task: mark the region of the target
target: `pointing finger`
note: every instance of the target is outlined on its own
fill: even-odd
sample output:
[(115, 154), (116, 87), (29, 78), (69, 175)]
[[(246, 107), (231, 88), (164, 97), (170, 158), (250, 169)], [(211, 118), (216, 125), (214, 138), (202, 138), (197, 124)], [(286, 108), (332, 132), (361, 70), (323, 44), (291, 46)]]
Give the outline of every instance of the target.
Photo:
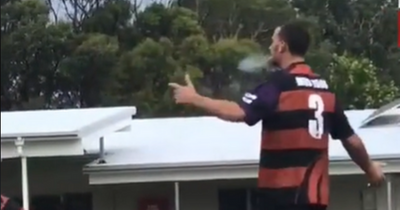
[(186, 74), (185, 77), (186, 84), (190, 87), (194, 87), (193, 83), (192, 82), (189, 74)]
[(176, 83), (169, 83), (168, 86), (175, 89), (182, 87), (182, 86)]

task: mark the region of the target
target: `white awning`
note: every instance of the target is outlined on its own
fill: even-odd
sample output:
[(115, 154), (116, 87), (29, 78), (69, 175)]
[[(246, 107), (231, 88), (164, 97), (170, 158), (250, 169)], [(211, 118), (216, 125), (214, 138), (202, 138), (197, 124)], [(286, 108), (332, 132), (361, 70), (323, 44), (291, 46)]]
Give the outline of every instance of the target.
[(69, 156), (74, 155), (84, 155), (83, 141), (99, 141), (99, 137), (118, 131), (130, 129), (132, 116), (136, 114), (136, 107), (118, 107), (116, 108), (101, 108), (79, 109), (49, 110), (4, 112), (1, 113), (1, 159), (19, 157), (14, 141), (19, 137), (25, 139), (24, 154), (29, 157)]

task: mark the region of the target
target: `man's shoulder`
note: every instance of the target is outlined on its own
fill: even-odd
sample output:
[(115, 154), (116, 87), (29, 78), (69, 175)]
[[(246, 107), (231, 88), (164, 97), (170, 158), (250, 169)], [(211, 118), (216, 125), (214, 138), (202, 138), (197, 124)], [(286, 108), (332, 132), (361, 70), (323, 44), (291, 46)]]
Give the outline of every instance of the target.
[(275, 81), (277, 79), (286, 79), (290, 77), (290, 74), (286, 71), (283, 69), (276, 69), (270, 72), (269, 73), (268, 77), (270, 81), (274, 80)]
[(289, 74), (283, 70), (275, 70), (267, 73), (265, 80), (258, 85), (257, 88), (261, 88), (266, 86), (277, 85), (282, 84), (280, 83), (285, 82), (291, 78), (290, 74)]
[(282, 87), (284, 87), (290, 80), (290, 78), (286, 77), (289, 75), (282, 71), (276, 71), (272, 72), (269, 72), (266, 78), (256, 86), (246, 93), (260, 94), (265, 95), (271, 95), (269, 94), (275, 95), (275, 93), (277, 93), (281, 92)]
[(296, 85), (295, 75), (294, 75), (283, 69), (279, 70), (278, 70), (271, 72), (268, 76), (268, 78), (264, 84), (261, 85), (264, 86), (273, 86), (280, 91), (283, 91), (287, 89), (290, 89)]
[(251, 92), (255, 93), (266, 92), (275, 91), (277, 90), (279, 86), (277, 82), (273, 80), (268, 79), (268, 80), (262, 82), (258, 84), (258, 85), (253, 88)]

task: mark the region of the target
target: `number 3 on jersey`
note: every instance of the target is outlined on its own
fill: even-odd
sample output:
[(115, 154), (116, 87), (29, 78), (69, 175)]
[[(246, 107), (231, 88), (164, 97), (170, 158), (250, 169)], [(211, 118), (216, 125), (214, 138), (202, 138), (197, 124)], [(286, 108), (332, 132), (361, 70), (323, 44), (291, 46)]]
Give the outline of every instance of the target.
[(321, 139), (324, 133), (324, 120), (323, 116), (324, 108), (324, 102), (321, 96), (316, 94), (311, 94), (308, 99), (308, 102), (309, 108), (315, 110), (314, 115), (314, 119), (309, 120), (309, 126), (308, 124), (309, 133), (313, 138), (317, 139)]

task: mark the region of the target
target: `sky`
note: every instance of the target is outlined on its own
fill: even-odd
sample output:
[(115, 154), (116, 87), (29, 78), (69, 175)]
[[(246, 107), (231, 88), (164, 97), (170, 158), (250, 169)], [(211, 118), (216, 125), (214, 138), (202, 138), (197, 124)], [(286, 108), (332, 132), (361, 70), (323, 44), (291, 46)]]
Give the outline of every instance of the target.
[[(56, 12), (59, 19), (65, 19), (66, 17), (66, 10), (72, 11), (72, 7), (73, 8), (70, 4), (64, 5), (62, 0), (42, 0), (47, 2), (50, 1), (55, 12)], [(140, 5), (141, 9), (142, 9), (151, 4), (155, 2), (168, 4), (169, 0), (136, 0), (136, 2)], [(53, 14), (49, 17), (53, 20), (55, 19)], [(80, 2), (87, 1), (85, 0), (77, 0)], [(135, 2), (135, 0), (130, 0), (133, 2)], [(70, 0), (66, 0), (67, 3)]]

